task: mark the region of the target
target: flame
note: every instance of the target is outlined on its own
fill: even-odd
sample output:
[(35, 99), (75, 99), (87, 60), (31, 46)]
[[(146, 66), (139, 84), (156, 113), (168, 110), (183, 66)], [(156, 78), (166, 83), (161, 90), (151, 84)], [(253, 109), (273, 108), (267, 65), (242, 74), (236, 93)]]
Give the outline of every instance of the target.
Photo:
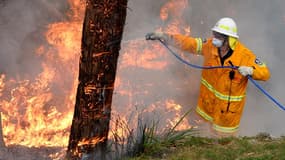
[(5, 76), (6, 75), (2, 74), (0, 76), (0, 98), (2, 95), (2, 93), (5, 86), (4, 79), (5, 81)]
[(148, 69), (161, 70), (165, 68), (168, 64), (168, 63), (165, 59), (167, 54), (161, 52), (162, 49), (160, 45), (153, 45), (153, 46), (149, 48), (145, 47), (147, 46), (147, 42), (140, 40), (134, 40), (132, 41), (131, 41), (123, 48), (121, 61), (120, 64), (122, 64), (118, 67), (125, 68), (132, 67), (136, 67)]
[[(161, 44), (151, 42), (147, 42), (141, 39), (137, 39), (123, 43), (122, 51), (120, 56), (117, 74), (119, 78), (116, 79), (115, 90), (115, 97), (119, 97), (116, 99), (124, 99), (122, 100), (115, 100), (113, 108), (121, 108), (120, 111), (111, 111), (116, 115), (123, 115), (126, 117), (132, 116), (132, 118), (119, 118), (127, 122), (132, 126), (136, 126), (137, 121), (125, 120), (128, 119), (138, 119), (139, 114), (145, 114), (143, 115), (151, 114), (154, 120), (159, 116), (161, 122), (166, 122), (162, 126), (172, 128), (177, 124), (183, 115), (183, 107), (175, 102), (176, 101), (167, 97), (165, 101), (154, 101), (151, 105), (137, 97), (148, 97), (155, 96), (153, 93), (156, 87), (160, 85), (160, 82), (145, 82), (141, 79), (138, 83), (142, 86), (135, 86), (136, 82), (135, 74), (128, 77), (127, 73), (130, 72), (136, 74), (136, 71), (150, 71), (155, 73), (164, 71), (169, 69), (172, 64), (169, 54)], [(162, 7), (160, 11), (160, 17), (164, 24), (161, 28), (157, 28), (157, 30), (170, 33), (178, 33), (190, 35), (190, 27), (183, 21), (183, 14), (184, 10), (188, 4), (188, 0), (170, 0), (164, 5)], [(188, 129), (192, 126), (184, 119), (176, 128), (176, 130), (181, 130)], [(122, 103), (128, 104), (122, 109), (119, 105)], [(111, 123), (112, 128), (116, 128), (114, 122)], [(124, 134), (121, 130), (120, 135)], [(135, 111), (137, 114), (133, 115)]]
[(75, 98), (75, 93), (77, 86), (78, 62), (80, 50), (83, 14), (84, 10), (84, 4), (78, 0), (69, 0), (71, 10), (68, 14), (69, 21), (65, 21), (49, 25), (45, 35), (49, 46), (42, 44), (36, 51), (36, 55), (43, 58), (41, 66), (43, 71), (37, 75), (34, 80), (18, 80), (12, 79), (6, 80), (4, 75), (1, 76), (0, 83), (0, 91), (3, 95), (0, 103), (3, 114), (3, 129), (4, 139), (7, 145), (18, 144), (28, 146), (65, 146), (67, 145)]
[(95, 145), (100, 142), (102, 142), (106, 139), (103, 137), (104, 138), (100, 137), (102, 138), (98, 137), (95, 137), (91, 138), (86, 138), (85, 140), (85, 138), (78, 142), (78, 146), (83, 146), (88, 144), (88, 145), (92, 144), (90, 145)]
[[(81, 44), (80, 46), (80, 41), (81, 35), (77, 33), (82, 33), (81, 26), (82, 25), (80, 22), (76, 21), (77, 22), (62, 22), (54, 24), (49, 25), (49, 29), (47, 33), (46, 32), (47, 41), (48, 41), (50, 45), (54, 46), (57, 50), (58, 55), (60, 60), (68, 64), (72, 59), (73, 61), (74, 55), (74, 51), (79, 51)], [(68, 53), (73, 53), (73, 54), (66, 54)]]
[(163, 30), (164, 32), (175, 33), (181, 33), (186, 35), (190, 35), (190, 26), (187, 26), (183, 18), (183, 14), (186, 8), (189, 4), (188, 5), (188, 0), (171, 0), (164, 5), (163, 5), (160, 11), (160, 17), (162, 21), (166, 23)]
[[(169, 124), (170, 126), (168, 127), (172, 128), (178, 124), (179, 122), (179, 125), (174, 129), (177, 130), (185, 130), (190, 128), (191, 126), (187, 120), (188, 119), (182, 119), (183, 116), (183, 109), (182, 111), (183, 107), (181, 105), (177, 104), (176, 104), (174, 100), (168, 100), (166, 103), (166, 108), (171, 111), (174, 111), (174, 116), (170, 116), (175, 118), (169, 120), (168, 118)], [(180, 122), (181, 118), (182, 120), (181, 122)]]
[[(4, 139), (7, 145), (16, 144), (30, 146), (67, 146), (70, 127), (73, 115), (76, 92), (78, 82), (77, 80), (81, 42), (82, 24), (85, 6), (81, 0), (69, 0), (71, 11), (67, 13), (68, 19), (57, 23), (49, 24), (47, 32), (45, 34), (48, 45), (40, 45), (36, 51), (36, 55), (42, 57), (43, 60), (41, 65), (42, 71), (33, 79), (17, 79), (11, 78), (7, 79), (5, 75), (0, 75), (0, 103), (2, 115)], [(118, 74), (115, 85), (115, 95), (118, 95), (124, 103), (120, 104), (114, 104), (112, 112), (119, 114), (125, 125), (127, 122), (131, 129), (137, 125), (137, 121), (126, 121), (139, 109), (142, 114), (156, 112), (160, 115), (165, 114), (165, 117), (158, 116), (155, 118), (161, 118), (171, 126), (174, 126), (182, 115), (182, 106), (173, 100), (169, 99), (155, 101), (146, 102), (138, 98), (140, 96), (150, 96), (156, 87), (161, 82), (145, 82), (140, 86), (130, 80), (122, 74)], [(127, 72), (132, 71), (139, 72), (139, 70), (159, 72), (165, 70), (172, 64), (169, 55), (161, 45), (140, 40), (132, 40), (127, 42), (123, 42), (118, 68), (118, 72), (124, 70)], [(190, 27), (186, 25), (181, 18), (182, 11), (189, 2), (186, 0), (181, 0), (175, 1), (171, 0), (162, 7), (161, 12), (161, 17), (165, 24), (162, 28), (157, 28), (168, 32), (177, 33), (190, 34)], [(77, 145), (94, 144), (104, 140), (96, 138), (92, 139), (84, 139)], [(177, 130), (189, 128), (189, 124), (183, 121)], [(116, 129), (116, 121), (111, 121), (111, 130)], [(122, 130), (117, 128), (117, 134), (121, 136), (126, 133)], [(87, 93), (94, 89), (94, 86), (88, 86), (85, 91)], [(139, 114), (135, 114), (134, 119), (138, 118)], [(56, 157), (60, 154), (53, 154), (52, 157)], [(171, 20), (166, 22), (167, 18)], [(120, 105), (124, 106), (122, 110)], [(174, 19), (169, 15), (173, 15)]]

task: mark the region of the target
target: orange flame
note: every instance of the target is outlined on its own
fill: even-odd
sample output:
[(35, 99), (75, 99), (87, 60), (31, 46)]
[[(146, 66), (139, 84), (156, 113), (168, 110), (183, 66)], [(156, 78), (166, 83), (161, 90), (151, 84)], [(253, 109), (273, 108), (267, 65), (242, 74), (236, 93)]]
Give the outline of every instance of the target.
[[(166, 23), (164, 27), (164, 32), (173, 33), (181, 33), (186, 35), (190, 35), (190, 26), (187, 26), (184, 21), (182, 17), (185, 10), (188, 5), (188, 0), (171, 0), (164, 5), (163, 5), (160, 11), (160, 19)], [(166, 22), (167, 20), (167, 24)]]
[(166, 103), (166, 108), (169, 110), (174, 112), (174, 116), (170, 116), (174, 118), (172, 119), (168, 119), (170, 126), (168, 127), (173, 128), (178, 122), (179, 124), (175, 129), (176, 130), (185, 130), (190, 128), (190, 125), (188, 121), (186, 120), (188, 119), (183, 119), (180, 123), (179, 122), (183, 116), (183, 112), (182, 108), (183, 109), (181, 105), (177, 104), (172, 100), (168, 100)]
[(136, 67), (148, 69), (161, 70), (165, 68), (168, 64), (167, 60), (166, 62), (165, 60), (166, 56), (167, 55), (160, 51), (162, 50), (162, 49), (160, 45), (153, 45), (152, 48), (146, 48), (147, 44), (145, 41), (139, 40), (134, 40), (125, 45), (122, 52), (120, 66), (118, 67), (125, 68), (132, 67)]
[(66, 146), (68, 141), (69, 131), (72, 117), (75, 98), (75, 93), (77, 85), (78, 60), (80, 51), (81, 29), (84, 7), (83, 3), (78, 0), (70, 0), (71, 11), (69, 15), (70, 20), (49, 25), (46, 34), (47, 41), (51, 47), (47, 47), (43, 45), (38, 47), (37, 51), (37, 55), (43, 57), (42, 68), (42, 72), (33, 80), (23, 80), (17, 81), (12, 79), (5, 82), (6, 85), (4, 87), (4, 80), (5, 76), (2, 75), (0, 81), (0, 93), (6, 91), (0, 103), (3, 114), (3, 128), (4, 138), (7, 145), (14, 144), (19, 144), (29, 146)]
[[(175, 100), (167, 98), (165, 101), (156, 100), (152, 100), (150, 105), (147, 101), (141, 100), (137, 97), (150, 97), (148, 99), (152, 99), (152, 96), (157, 96), (152, 93), (155, 88), (160, 85), (161, 82), (150, 81), (144, 80), (149, 78), (142, 75), (141, 78), (136, 76), (136, 72), (145, 71), (151, 71), (155, 73), (164, 71), (169, 69), (169, 67), (172, 63), (170, 56), (161, 44), (148, 42), (138, 39), (122, 43), (122, 49), (119, 60), (117, 73), (117, 77), (115, 85), (115, 94), (113, 100), (112, 120), (118, 115), (123, 124), (121, 124), (123, 127), (126, 122), (130, 127), (125, 127), (125, 130), (117, 129), (116, 121), (111, 121), (111, 127), (114, 132), (122, 137), (127, 136), (126, 130), (130, 130), (132, 128), (136, 128), (138, 121), (141, 117), (139, 116), (145, 116), (144, 120), (145, 120), (151, 123), (157, 121), (162, 122), (162, 127), (157, 131), (161, 133), (167, 128), (173, 128), (181, 119), (184, 114), (183, 107), (175, 102)], [(188, 35), (190, 34), (190, 27), (185, 24), (182, 19), (182, 15), (183, 11), (188, 4), (188, 0), (171, 0), (163, 6), (160, 13), (161, 19), (165, 22), (163, 28), (156, 29), (165, 32), (176, 33), (180, 33)], [(189, 129), (191, 126), (185, 118), (175, 129), (178, 130), (182, 130)], [(135, 75), (128, 76), (127, 72), (135, 73)], [(138, 84), (135, 80), (139, 80)], [(165, 93), (158, 93), (162, 95)]]
[(1, 74), (0, 77), (0, 98), (2, 95), (2, 93), (5, 86), (4, 79), (5, 79), (5, 75), (3, 74)]
[(98, 137), (95, 137), (91, 138), (87, 138), (89, 139), (85, 138), (78, 142), (78, 146), (81, 147), (79, 146), (88, 145), (86, 144), (91, 145), (95, 145), (100, 142), (102, 142), (106, 139), (104, 137), (102, 138)]

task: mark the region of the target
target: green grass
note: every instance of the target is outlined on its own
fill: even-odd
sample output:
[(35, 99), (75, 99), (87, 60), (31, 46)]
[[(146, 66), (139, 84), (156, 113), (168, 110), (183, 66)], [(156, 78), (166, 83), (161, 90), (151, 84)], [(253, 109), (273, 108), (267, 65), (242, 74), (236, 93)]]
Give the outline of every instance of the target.
[(178, 160), (285, 160), (285, 138), (283, 137), (273, 139), (269, 137), (263, 137), (259, 135), (253, 137), (234, 137), (218, 139), (202, 138), (203, 137), (186, 136), (171, 142), (172, 143), (164, 143), (160, 142), (148, 144), (148, 145), (144, 151), (140, 156), (131, 158), (126, 158), (125, 160)]
[[(184, 131), (176, 131), (176, 128), (191, 111), (189, 109), (172, 128), (170, 128), (163, 133), (157, 134), (158, 121), (148, 125), (139, 122), (139, 135), (142, 135), (133, 140), (133, 147), (128, 151), (132, 154), (125, 154), (125, 156), (135, 156), (137, 157), (123, 158), (123, 160), (285, 160), (285, 137), (275, 138), (271, 138), (269, 134), (265, 133), (261, 133), (254, 137), (231, 137), (216, 139), (211, 138), (199, 137), (199, 131), (195, 130), (191, 128)], [(122, 158), (117, 156), (117, 159)]]

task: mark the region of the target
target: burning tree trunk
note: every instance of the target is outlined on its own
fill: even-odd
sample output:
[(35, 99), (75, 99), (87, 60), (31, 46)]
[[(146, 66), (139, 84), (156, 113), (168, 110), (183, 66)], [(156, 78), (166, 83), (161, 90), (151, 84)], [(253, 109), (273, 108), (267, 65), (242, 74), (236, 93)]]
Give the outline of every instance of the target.
[(94, 159), (105, 159), (105, 155), (107, 144), (107, 140), (109, 129), (109, 125), (111, 110), (111, 105), (115, 79), (117, 65), (117, 61), (119, 53), (123, 30), (125, 22), (127, 5), (127, 0), (87, 0), (87, 3), (83, 28), (80, 63), (79, 66), (79, 78), (74, 115), (72, 123), (67, 155), (67, 159), (77, 159), (81, 158)]

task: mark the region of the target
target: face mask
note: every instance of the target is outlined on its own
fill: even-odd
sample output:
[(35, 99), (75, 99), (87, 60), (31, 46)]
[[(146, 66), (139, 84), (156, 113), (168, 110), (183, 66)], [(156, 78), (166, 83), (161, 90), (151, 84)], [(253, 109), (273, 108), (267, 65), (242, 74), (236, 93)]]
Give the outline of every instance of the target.
[(219, 48), (220, 47), (223, 45), (223, 40), (217, 39), (218, 38), (213, 38), (212, 43), (213, 45)]

